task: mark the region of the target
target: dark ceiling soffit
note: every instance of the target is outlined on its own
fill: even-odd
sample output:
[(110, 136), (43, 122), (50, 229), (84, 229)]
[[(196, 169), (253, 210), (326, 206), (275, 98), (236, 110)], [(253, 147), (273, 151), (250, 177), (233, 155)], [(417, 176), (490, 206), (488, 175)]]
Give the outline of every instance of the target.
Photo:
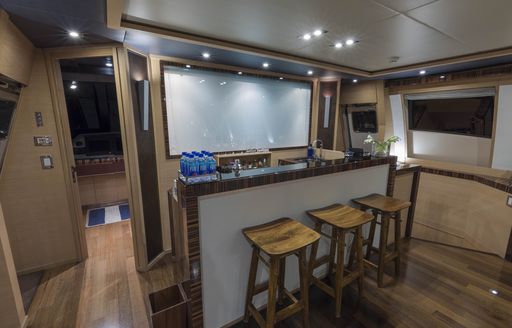
[(362, 70), (311, 59), (299, 56), (292, 55), (285, 53), (247, 45), (211, 38), (201, 36), (182, 32), (135, 21), (130, 20), (124, 16), (121, 22), (121, 28), (123, 28), (150, 33), (160, 37), (172, 40), (191, 43), (193, 44), (211, 47), (253, 55), (262, 56), (279, 60), (283, 60), (300, 64), (305, 64), (310, 65), (327, 70), (333, 70), (342, 73), (364, 77), (371, 77), (370, 72)]
[(407, 72), (412, 70), (439, 67), (455, 64), (465, 63), (478, 60), (489, 59), (510, 55), (512, 55), (512, 47), (508, 47), (458, 56), (451, 57), (393, 68), (374, 71), (368, 71), (316, 60), (303, 57), (242, 44), (177, 31), (131, 20), (129, 17), (123, 16), (121, 23), (121, 28), (131, 29), (150, 33), (163, 38), (227, 50), (236, 51), (252, 55), (264, 56), (275, 59), (310, 65), (327, 70), (332, 70), (341, 73), (367, 78), (379, 78), (394, 74)]

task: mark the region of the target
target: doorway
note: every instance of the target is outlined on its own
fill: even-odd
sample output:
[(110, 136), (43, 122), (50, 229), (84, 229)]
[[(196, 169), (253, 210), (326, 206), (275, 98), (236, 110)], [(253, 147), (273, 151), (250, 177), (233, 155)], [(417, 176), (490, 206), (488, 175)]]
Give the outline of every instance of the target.
[(68, 123), (72, 146), (75, 171), (74, 177), (77, 181), (80, 199), (80, 204), (83, 214), (83, 224), (87, 229), (129, 220), (131, 216), (128, 201), (127, 181), (124, 162), (120, 120), (114, 73), (113, 60), (111, 56), (71, 59), (60, 59), (60, 66), (67, 113)]

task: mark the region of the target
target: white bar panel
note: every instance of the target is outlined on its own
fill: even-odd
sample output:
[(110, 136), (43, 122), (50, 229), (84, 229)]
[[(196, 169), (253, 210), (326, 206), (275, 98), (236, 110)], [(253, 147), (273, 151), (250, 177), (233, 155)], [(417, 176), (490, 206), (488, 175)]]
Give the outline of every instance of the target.
[(498, 109), (496, 117), (496, 122), (495, 139), (492, 164), (492, 168), (507, 170), (512, 170), (512, 146), (511, 148), (512, 140), (512, 85), (499, 86)]
[(390, 103), (392, 114), (393, 135), (400, 137), (400, 141), (394, 144), (394, 147), (391, 147), (391, 155), (397, 156), (399, 161), (405, 161), (407, 154), (406, 147), (405, 130), (406, 132), (403, 104), (402, 97), (399, 93), (398, 95), (390, 95)]

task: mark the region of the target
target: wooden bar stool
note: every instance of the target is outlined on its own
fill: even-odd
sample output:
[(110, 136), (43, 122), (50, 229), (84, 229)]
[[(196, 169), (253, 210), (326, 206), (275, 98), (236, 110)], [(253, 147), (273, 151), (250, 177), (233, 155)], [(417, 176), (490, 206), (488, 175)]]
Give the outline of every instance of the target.
[[(309, 279), (309, 273), (306, 255), (306, 247), (312, 244), (317, 244), (320, 237), (318, 233), (295, 220), (288, 218), (283, 218), (261, 225), (247, 228), (242, 231), (253, 248), (245, 306), (244, 322), (248, 322), (250, 315), (252, 315), (260, 327), (273, 327), (277, 323), (302, 310), (303, 314), (303, 327), (309, 327), (309, 303), (308, 299)], [(300, 300), (296, 299), (284, 286), (285, 269), (286, 257), (293, 254), (297, 255), (299, 262), (300, 286)], [(268, 299), (265, 320), (252, 303), (252, 297), (268, 289)], [(259, 259), (269, 268), (269, 280), (265, 283), (255, 286)], [(280, 303), (288, 296), (292, 304), (276, 312), (276, 299), (277, 295)], [(260, 250), (269, 256), (269, 261), (262, 257)]]
[[(362, 226), (374, 219), (372, 215), (345, 205), (335, 204), (324, 208), (307, 211), (308, 215), (315, 221), (315, 231), (330, 239), (330, 253), (321, 259), (316, 259), (318, 244), (313, 245), (311, 254), (310, 267), (311, 281), (323, 291), (335, 299), (335, 309), (336, 318), (341, 317), (342, 291), (343, 287), (358, 279), (358, 285), (360, 296), (362, 295), (364, 274)], [(356, 268), (347, 268), (353, 271), (345, 270), (344, 260), (345, 258), (345, 239), (346, 233), (353, 230), (355, 231), (352, 247), (357, 254), (358, 263)], [(319, 266), (328, 263), (328, 277), (331, 276), (334, 265), (335, 265), (335, 276), (334, 287), (328, 285), (324, 282), (313, 275), (313, 270)], [(325, 223), (331, 227), (331, 236), (322, 232), (322, 227)]]
[[(383, 287), (383, 279), (385, 264), (393, 260), (395, 264), (395, 277), (399, 276), (400, 272), (400, 255), (401, 233), (401, 210), (405, 209), (411, 206), (410, 201), (404, 201), (390, 197), (385, 196), (378, 194), (371, 194), (361, 198), (351, 200), (360, 206), (361, 210), (365, 211), (369, 209), (373, 212), (374, 218), (370, 227), (370, 231), (368, 239), (363, 242), (367, 247), (366, 258), (365, 263), (370, 267), (377, 270), (377, 282), (379, 287)], [(387, 247), (390, 219), (394, 219), (394, 247), (391, 253), (387, 253)], [(376, 224), (381, 224), (379, 247), (377, 248), (373, 247)], [(377, 251), (379, 256), (377, 265), (369, 260), (372, 251)], [(379, 213), (381, 216), (381, 221), (377, 223), (377, 217)]]

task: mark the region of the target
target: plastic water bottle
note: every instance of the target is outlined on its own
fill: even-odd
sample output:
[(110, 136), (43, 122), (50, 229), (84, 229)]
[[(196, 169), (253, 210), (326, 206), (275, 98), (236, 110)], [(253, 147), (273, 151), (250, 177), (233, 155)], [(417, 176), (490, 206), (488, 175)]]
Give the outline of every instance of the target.
[(197, 160), (195, 155), (194, 154), (190, 154), (189, 159), (189, 165), (188, 172), (188, 176), (197, 176), (198, 174)]
[(213, 153), (209, 153), (209, 159), (210, 157), (209, 165), (209, 170), (210, 174), (214, 174), (216, 173), (217, 165), (215, 158)]
[(180, 163), (180, 170), (181, 174), (185, 175), (184, 169), (185, 165), (186, 157), (186, 152), (182, 152), (181, 154)]

